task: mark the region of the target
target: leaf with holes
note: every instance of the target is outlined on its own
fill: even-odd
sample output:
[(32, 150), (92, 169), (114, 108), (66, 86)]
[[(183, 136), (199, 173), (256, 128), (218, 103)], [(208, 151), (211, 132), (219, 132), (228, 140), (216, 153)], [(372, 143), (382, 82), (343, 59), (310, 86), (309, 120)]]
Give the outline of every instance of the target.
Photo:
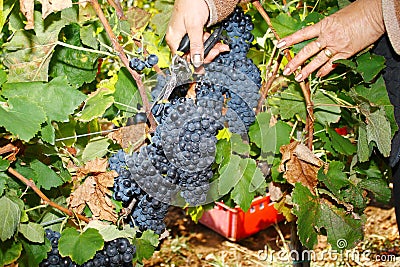
[[(352, 248), (362, 239), (363, 233), (362, 231), (363, 219), (358, 219), (349, 214), (344, 210), (333, 205), (325, 199), (313, 195), (308, 188), (298, 183), (296, 183), (292, 196), (293, 204), (294, 202), (293, 213), (298, 217), (297, 224), (299, 237), (303, 245), (310, 249), (312, 249), (318, 242), (317, 237), (319, 233), (320, 235), (323, 228), (326, 232), (328, 237), (328, 241), (335, 250), (347, 248), (348, 249)], [(346, 247), (338, 247), (340, 240), (345, 240), (347, 245)]]

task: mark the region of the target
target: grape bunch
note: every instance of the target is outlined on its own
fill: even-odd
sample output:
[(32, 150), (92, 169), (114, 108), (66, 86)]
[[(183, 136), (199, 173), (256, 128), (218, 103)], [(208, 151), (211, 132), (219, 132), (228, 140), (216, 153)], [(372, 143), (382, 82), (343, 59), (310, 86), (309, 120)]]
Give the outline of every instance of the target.
[(109, 158), (109, 167), (111, 170), (115, 170), (118, 174), (114, 181), (113, 195), (114, 199), (119, 200), (117, 201), (122, 201), (123, 205), (126, 206), (131, 202), (134, 197), (143, 194), (140, 188), (132, 177), (130, 171), (128, 170), (125, 158), (126, 155), (123, 150), (120, 150)]
[(62, 257), (59, 253), (58, 246), (58, 242), (61, 236), (59, 232), (52, 231), (51, 229), (46, 229), (45, 232), (46, 238), (50, 241), (51, 245), (51, 249), (47, 254), (47, 258), (42, 261), (39, 265), (39, 267), (77, 267), (80, 265), (78, 265), (72, 261), (69, 257)]
[(170, 169), (166, 167), (167, 160), (163, 160), (163, 154), (157, 155), (153, 144), (146, 147), (142, 147), (140, 152), (130, 155), (121, 150), (114, 154), (109, 160), (110, 169), (118, 171), (119, 176), (114, 179), (114, 192), (113, 197), (117, 200), (122, 201), (124, 206), (127, 206), (133, 202), (132, 213), (127, 218), (128, 223), (138, 226), (142, 232), (149, 229), (159, 234), (165, 230), (165, 225), (163, 221), (169, 205), (153, 198), (149, 194), (150, 192), (159, 198), (165, 198), (165, 194), (171, 183), (165, 183), (165, 186), (162, 186), (163, 177), (160, 173), (166, 173)]
[(169, 205), (149, 196), (150, 195), (144, 195), (140, 200), (138, 204), (133, 211), (132, 216), (134, 220), (134, 224), (142, 231), (149, 230), (147, 229), (153, 230), (156, 234), (160, 234), (164, 231), (166, 227), (164, 221), (163, 221), (165, 217), (168, 210)]
[(151, 68), (158, 63), (158, 56), (154, 54), (150, 54), (145, 60), (142, 60), (136, 57), (132, 58), (129, 63), (129, 67), (137, 71), (142, 71), (146, 68)]
[(172, 102), (172, 106), (162, 124), (158, 126), (156, 132), (160, 139), (162, 148), (169, 161), (176, 167), (183, 170), (193, 172), (200, 171), (209, 166), (214, 162), (215, 156), (215, 148), (217, 140), (215, 136), (219, 130), (223, 128), (221, 120), (222, 112), (222, 103), (211, 99), (199, 99), (196, 104), (192, 99), (181, 98), (178, 101)]
[(247, 58), (247, 54), (250, 48), (250, 44), (255, 39), (251, 32), (254, 28), (254, 24), (252, 22), (251, 16), (245, 15), (243, 11), (240, 7), (236, 7), (233, 13), (222, 22), (222, 25), (230, 39), (229, 48), (230, 46), (230, 52), (222, 54), (217, 57), (214, 62), (231, 67), (245, 74), (259, 87), (261, 86), (261, 82), (260, 71), (250, 58)]
[(111, 241), (105, 243), (104, 248), (101, 250), (96, 252), (95, 256), (90, 260), (83, 264), (82, 267), (128, 267), (133, 266), (132, 260), (136, 251), (136, 247), (131, 244), (126, 238), (118, 238)]
[(261, 83), (260, 71), (250, 58), (246, 57), (254, 37), (251, 33), (254, 27), (250, 15), (245, 15), (240, 7), (237, 7), (231, 15), (222, 22), (222, 25), (230, 39), (229, 45), (230, 51), (219, 55), (213, 62), (205, 66), (206, 72), (200, 84), (197, 84), (196, 93), (197, 98), (209, 97), (211, 96), (217, 99), (223, 99), (226, 105), (227, 110), (224, 116), (224, 120), (227, 124), (231, 132), (242, 134), (246, 134), (249, 127), (255, 120), (255, 114), (254, 109), (257, 105)]

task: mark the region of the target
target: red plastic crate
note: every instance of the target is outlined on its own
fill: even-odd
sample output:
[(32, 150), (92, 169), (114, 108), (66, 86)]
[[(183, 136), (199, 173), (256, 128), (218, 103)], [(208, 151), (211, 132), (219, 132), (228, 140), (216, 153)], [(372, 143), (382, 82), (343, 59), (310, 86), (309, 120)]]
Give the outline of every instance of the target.
[(262, 197), (258, 197), (254, 199), (249, 210), (245, 212), (239, 207), (231, 208), (220, 202), (216, 202), (215, 207), (211, 210), (205, 211), (199, 222), (215, 231), (228, 239), (232, 241), (237, 241), (254, 234), (280, 221), (284, 220), (284, 216), (278, 212), (270, 201), (270, 196), (269, 195)]

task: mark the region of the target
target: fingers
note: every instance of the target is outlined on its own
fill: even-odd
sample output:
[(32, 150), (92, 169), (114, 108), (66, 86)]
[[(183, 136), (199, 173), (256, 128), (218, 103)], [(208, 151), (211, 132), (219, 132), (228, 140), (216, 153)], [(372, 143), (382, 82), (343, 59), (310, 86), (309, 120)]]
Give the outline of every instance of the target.
[[(175, 21), (171, 21), (167, 29), (166, 36), (165, 38), (168, 46), (169, 46), (173, 54), (175, 54), (176, 53), (180, 43), (186, 32), (185, 28), (183, 27), (174, 26), (174, 24), (178, 24), (180, 23), (175, 23)], [(183, 23), (183, 22), (184, 21), (180, 22)]]
[(277, 45), (277, 48), (281, 48), (290, 46), (301, 42), (307, 40), (314, 38), (318, 36), (320, 32), (321, 22), (315, 24), (302, 29), (280, 40)]
[(340, 54), (338, 54), (334, 56), (329, 60), (329, 62), (322, 66), (319, 70), (316, 75), (318, 77), (322, 77), (328, 74), (338, 66), (338, 64), (334, 64), (333, 62), (340, 59), (344, 59), (346, 57)]
[(337, 64), (332, 63), (336, 60), (345, 58), (345, 56), (341, 54), (337, 54), (331, 57), (329, 56), (328, 58), (327, 54), (329, 55), (331, 54), (327, 53), (324, 49), (317, 54), (313, 60), (304, 67), (303, 67), (301, 71), (296, 75), (295, 80), (299, 82), (303, 81), (305, 79), (312, 73), (319, 69), (316, 75), (318, 77), (322, 77), (326, 75), (334, 69), (336, 68)]
[[(292, 73), (299, 67), (308, 59), (319, 52), (323, 47), (321, 43), (318, 41), (313, 41), (306, 45), (291, 61), (287, 64), (283, 73), (285, 75), (289, 75)], [(326, 57), (322, 57), (322, 59), (320, 55), (320, 58), (317, 57), (318, 62), (313, 63), (316, 64), (320, 61), (326, 59)]]
[(227, 52), (230, 50), (228, 45), (220, 43), (218, 43), (214, 46), (215, 47), (211, 49), (209, 53), (204, 60), (204, 63), (211, 63), (219, 54), (223, 52)]

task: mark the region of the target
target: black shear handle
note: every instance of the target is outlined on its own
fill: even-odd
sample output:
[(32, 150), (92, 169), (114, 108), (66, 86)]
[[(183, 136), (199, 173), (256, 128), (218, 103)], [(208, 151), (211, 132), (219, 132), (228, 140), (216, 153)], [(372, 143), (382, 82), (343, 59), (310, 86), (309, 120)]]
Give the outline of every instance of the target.
[[(221, 27), (217, 27), (209, 37), (204, 43), (204, 57), (206, 57), (211, 50), (220, 39), (222, 32), (223, 28)], [(188, 34), (185, 34), (185, 35), (181, 41), (177, 50), (186, 53), (189, 51), (190, 47), (190, 42)]]

